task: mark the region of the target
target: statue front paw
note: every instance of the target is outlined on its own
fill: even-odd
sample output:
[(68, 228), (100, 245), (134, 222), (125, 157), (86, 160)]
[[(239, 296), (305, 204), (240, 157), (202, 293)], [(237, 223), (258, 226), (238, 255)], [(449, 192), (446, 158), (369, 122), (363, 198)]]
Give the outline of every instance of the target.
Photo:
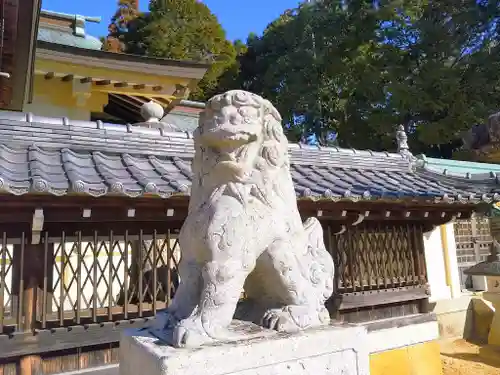
[(200, 318), (196, 316), (192, 316), (179, 322), (173, 329), (173, 339), (172, 346), (180, 348), (191, 348), (198, 347), (209, 342), (212, 342), (213, 340), (206, 332), (201, 322)]
[(325, 308), (313, 309), (307, 306), (300, 306), (293, 305), (278, 309), (271, 309), (266, 312), (263, 317), (261, 323), (263, 327), (275, 330), (279, 332), (283, 332), (292, 333), (304, 329), (328, 324), (330, 320), (328, 312)]
[(269, 309), (264, 315), (262, 319), (261, 323), (264, 328), (272, 329), (281, 332), (285, 332), (290, 333), (299, 331), (301, 329), (295, 322), (292, 317), (290, 313), (284, 309)]

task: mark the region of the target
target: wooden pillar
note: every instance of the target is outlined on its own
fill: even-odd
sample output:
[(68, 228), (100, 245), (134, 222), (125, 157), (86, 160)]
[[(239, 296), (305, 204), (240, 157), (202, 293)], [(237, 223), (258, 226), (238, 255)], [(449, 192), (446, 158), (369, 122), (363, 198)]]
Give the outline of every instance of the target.
[[(33, 331), (36, 327), (37, 317), (37, 311), (39, 288), (43, 288), (44, 274), (44, 248), (43, 244), (32, 245), (30, 244), (21, 244), (14, 249), (19, 252), (19, 268), (21, 271), (19, 277), (19, 290), (22, 297), (20, 300), (20, 312), (19, 316), (23, 319), (19, 320), (20, 330), (27, 332)], [(20, 375), (37, 375), (42, 374), (42, 367), (40, 355), (29, 355), (20, 358)]]

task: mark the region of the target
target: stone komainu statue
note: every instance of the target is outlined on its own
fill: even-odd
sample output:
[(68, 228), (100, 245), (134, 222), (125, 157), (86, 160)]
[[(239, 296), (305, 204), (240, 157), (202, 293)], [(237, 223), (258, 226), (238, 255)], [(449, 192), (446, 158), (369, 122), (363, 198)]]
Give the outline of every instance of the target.
[(295, 191), (289, 169), (288, 143), (282, 129), (280, 115), (270, 102), (254, 94), (242, 91), (230, 91), (212, 98), (200, 116), (199, 125), (194, 134), (195, 152), (189, 213), (180, 233), (179, 240), (182, 253), (180, 268), (181, 283), (170, 308), (158, 316), (154, 331), (169, 331), (173, 346), (197, 346), (210, 341), (228, 339), (229, 327), (243, 288), (250, 303), (265, 307), (261, 321), (265, 327), (280, 331), (291, 332), (328, 323), (330, 319), (324, 304), (333, 292), (334, 263), (323, 242), (323, 232), (318, 219), (310, 218), (303, 224), (297, 208)]

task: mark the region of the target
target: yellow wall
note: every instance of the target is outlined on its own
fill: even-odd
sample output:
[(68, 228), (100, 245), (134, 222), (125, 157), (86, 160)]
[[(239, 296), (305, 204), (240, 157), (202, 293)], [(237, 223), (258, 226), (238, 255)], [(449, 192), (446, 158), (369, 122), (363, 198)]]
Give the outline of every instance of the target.
[(74, 90), (72, 82), (64, 82), (59, 79), (54, 79), (48, 80), (38, 74), (34, 79), (33, 85), (34, 85), (33, 99), (32, 103), (24, 105), (23, 111), (27, 112), (31, 112), (37, 115), (55, 117), (67, 117), (76, 120), (90, 120), (90, 112), (101, 112), (108, 101), (107, 94), (90, 90), (90, 92), (78, 91)]
[[(33, 84), (34, 90), (32, 103), (25, 105), (23, 111), (45, 116), (56, 117), (66, 117), (77, 120), (89, 120), (91, 112), (101, 112), (108, 101), (108, 94), (113, 93), (131, 95), (141, 95), (147, 97), (161, 97), (169, 100), (180, 99), (172, 95), (176, 89), (176, 85), (189, 86), (192, 80), (180, 77), (161, 76), (152, 74), (127, 72), (109, 69), (88, 67), (75, 64), (65, 64), (55, 61), (37, 59), (35, 63), (35, 75)], [(113, 84), (107, 85), (97, 85), (93, 82), (87, 83), (81, 83), (81, 78), (90, 77), (94, 80), (109, 80)], [(125, 82), (130, 84), (126, 87), (117, 87), (112, 82)], [(55, 73), (54, 77), (48, 80), (44, 77), (47, 72)], [(63, 81), (62, 77), (71, 75), (75, 77), (71, 80)], [(163, 91), (154, 91), (152, 85), (161, 86)], [(147, 86), (143, 88), (134, 88), (134, 85), (143, 85)]]
[(429, 342), (397, 349), (376, 353), (370, 355), (370, 375), (443, 375), (442, 365), (440, 357), (440, 349), (439, 344), (435, 341), (429, 341)]

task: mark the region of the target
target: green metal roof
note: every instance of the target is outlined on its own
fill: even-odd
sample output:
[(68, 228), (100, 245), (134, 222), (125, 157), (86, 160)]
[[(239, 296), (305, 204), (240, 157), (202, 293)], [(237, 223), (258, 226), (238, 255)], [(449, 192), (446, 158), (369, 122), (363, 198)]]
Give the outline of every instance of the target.
[(458, 177), (474, 179), (496, 178), (498, 174), (500, 178), (500, 164), (495, 164), (475, 162), (433, 158), (427, 157), (423, 155), (416, 156), (420, 163), (420, 166), (431, 172)]
[(48, 23), (42, 21), (39, 27), (37, 40), (57, 44), (93, 50), (100, 50), (102, 47), (102, 43), (98, 38), (86, 34), (85, 27), (86, 22), (100, 23), (101, 19), (97, 17), (89, 17), (78, 15), (74, 15), (43, 10), (41, 12), (41, 17), (45, 17), (55, 19), (71, 21), (71, 27), (65, 27)]
[(198, 126), (199, 113), (190, 113), (174, 109), (168, 113), (164, 118), (163, 116), (162, 122), (168, 123), (173, 125), (180, 131), (184, 131), (193, 132)]
[(83, 37), (77, 36), (71, 34), (48, 28), (40, 27), (38, 31), (38, 35), (37, 40), (52, 43), (59, 44), (81, 48), (87, 49), (100, 50), (102, 46), (102, 42), (98, 39), (94, 37), (87, 35)]

